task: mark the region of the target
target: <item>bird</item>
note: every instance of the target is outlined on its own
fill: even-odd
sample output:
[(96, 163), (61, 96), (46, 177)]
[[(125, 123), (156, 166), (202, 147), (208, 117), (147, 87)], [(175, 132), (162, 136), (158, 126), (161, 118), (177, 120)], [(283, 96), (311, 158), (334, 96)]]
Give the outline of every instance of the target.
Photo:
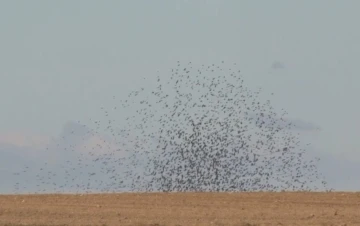
[[(304, 159), (306, 149), (301, 144), (299, 135), (294, 133), (293, 126), (283, 118), (288, 114), (283, 108), (281, 113), (272, 106), (270, 100), (262, 101), (259, 97), (263, 89), (252, 90), (246, 86), (245, 80), (236, 63), (227, 66), (226, 62), (197, 65), (193, 62), (183, 62), (177, 61), (174, 67), (169, 70), (170, 74), (165, 78), (156, 77), (154, 82), (158, 84), (152, 90), (141, 87), (131, 92), (123, 99), (113, 94), (108, 98), (114, 102), (112, 107), (100, 107), (104, 117), (97, 119), (90, 118), (91, 125), (82, 124), (78, 119), (79, 128), (61, 136), (56, 144), (47, 148), (48, 153), (52, 150), (61, 151), (63, 157), (58, 159), (56, 164), (38, 164), (35, 169), (24, 168), (21, 172), (16, 172), (16, 176), (25, 173), (36, 172), (37, 192), (64, 192), (69, 189), (76, 193), (83, 193), (95, 191), (108, 192), (134, 191), (143, 192), (159, 191), (164, 192), (208, 192), (274, 191), (289, 190), (315, 190), (327, 184), (316, 166), (319, 159)], [(119, 122), (114, 118), (122, 112), (131, 112)], [(21, 187), (21, 182), (16, 182), (13, 190), (26, 189), (26, 184)], [(95, 143), (87, 142), (92, 139), (97, 141)]]

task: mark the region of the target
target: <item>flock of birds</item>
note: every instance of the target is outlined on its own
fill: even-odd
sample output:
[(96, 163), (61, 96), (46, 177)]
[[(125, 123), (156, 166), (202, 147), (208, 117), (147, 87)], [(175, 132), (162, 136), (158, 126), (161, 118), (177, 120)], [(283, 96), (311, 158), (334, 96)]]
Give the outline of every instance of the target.
[[(17, 174), (35, 172), (36, 176), (31, 181), (37, 189), (36, 193), (53, 192), (111, 192), (132, 191), (143, 192), (160, 191), (164, 192), (209, 191), (227, 192), (244, 191), (317, 190), (326, 189), (326, 184), (316, 166), (318, 159), (306, 159), (306, 150), (301, 143), (299, 135), (293, 128), (295, 126), (285, 120), (286, 112), (276, 113), (269, 100), (261, 101), (261, 89), (253, 91), (246, 87), (240, 71), (225, 67), (225, 63), (195, 66), (190, 62), (184, 65), (177, 61), (177, 66), (170, 71), (171, 76), (164, 78), (157, 77), (155, 89), (149, 91), (143, 88), (132, 92), (125, 99), (119, 100), (114, 96), (115, 106), (108, 108), (101, 107), (104, 114), (102, 120), (92, 120), (93, 124), (92, 128), (78, 122), (66, 126), (59, 142), (48, 148), (49, 161), (32, 169), (26, 168)], [(112, 116), (126, 113), (130, 113), (120, 124)], [(29, 184), (17, 182), (14, 192), (26, 189)]]

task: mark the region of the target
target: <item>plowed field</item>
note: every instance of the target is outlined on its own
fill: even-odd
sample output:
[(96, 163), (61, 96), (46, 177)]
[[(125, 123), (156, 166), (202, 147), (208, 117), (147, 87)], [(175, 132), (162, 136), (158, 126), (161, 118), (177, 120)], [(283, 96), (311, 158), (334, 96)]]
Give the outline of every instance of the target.
[(155, 193), (102, 194), (66, 195), (6, 195), (0, 196), (0, 225), (121, 225), (140, 225), (189, 226), (193, 225), (216, 226), (226, 225), (239, 226), (272, 225), (297, 225), (301, 226), (318, 225), (348, 225), (360, 226), (360, 193), (290, 193), (283, 192), (279, 193), (169, 193), (165, 194)]

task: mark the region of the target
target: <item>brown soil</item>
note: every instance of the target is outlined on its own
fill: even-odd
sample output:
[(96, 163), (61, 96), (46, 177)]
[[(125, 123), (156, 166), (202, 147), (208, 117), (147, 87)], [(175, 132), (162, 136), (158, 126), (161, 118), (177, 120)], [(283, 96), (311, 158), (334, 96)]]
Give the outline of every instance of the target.
[(301, 226), (318, 225), (360, 225), (360, 193), (283, 193), (175, 193), (161, 194), (157, 193), (113, 194), (73, 195), (6, 195), (0, 196), (0, 225), (139, 225), (162, 225), (183, 226), (198, 225), (211, 226), (230, 225), (234, 226), (277, 225), (297, 225)]

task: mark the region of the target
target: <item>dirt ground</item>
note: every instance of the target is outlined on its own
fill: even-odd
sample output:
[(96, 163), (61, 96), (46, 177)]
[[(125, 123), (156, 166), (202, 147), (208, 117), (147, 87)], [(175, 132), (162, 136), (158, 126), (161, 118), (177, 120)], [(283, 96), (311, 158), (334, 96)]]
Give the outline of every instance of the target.
[(360, 192), (356, 193), (283, 193), (169, 193), (165, 194), (155, 193), (71, 195), (0, 195), (0, 225), (121, 225), (128, 225), (189, 226), (193, 225), (216, 226), (228, 225), (235, 226), (280, 225), (299, 225), (303, 226), (318, 225), (333, 225), (360, 226)]

